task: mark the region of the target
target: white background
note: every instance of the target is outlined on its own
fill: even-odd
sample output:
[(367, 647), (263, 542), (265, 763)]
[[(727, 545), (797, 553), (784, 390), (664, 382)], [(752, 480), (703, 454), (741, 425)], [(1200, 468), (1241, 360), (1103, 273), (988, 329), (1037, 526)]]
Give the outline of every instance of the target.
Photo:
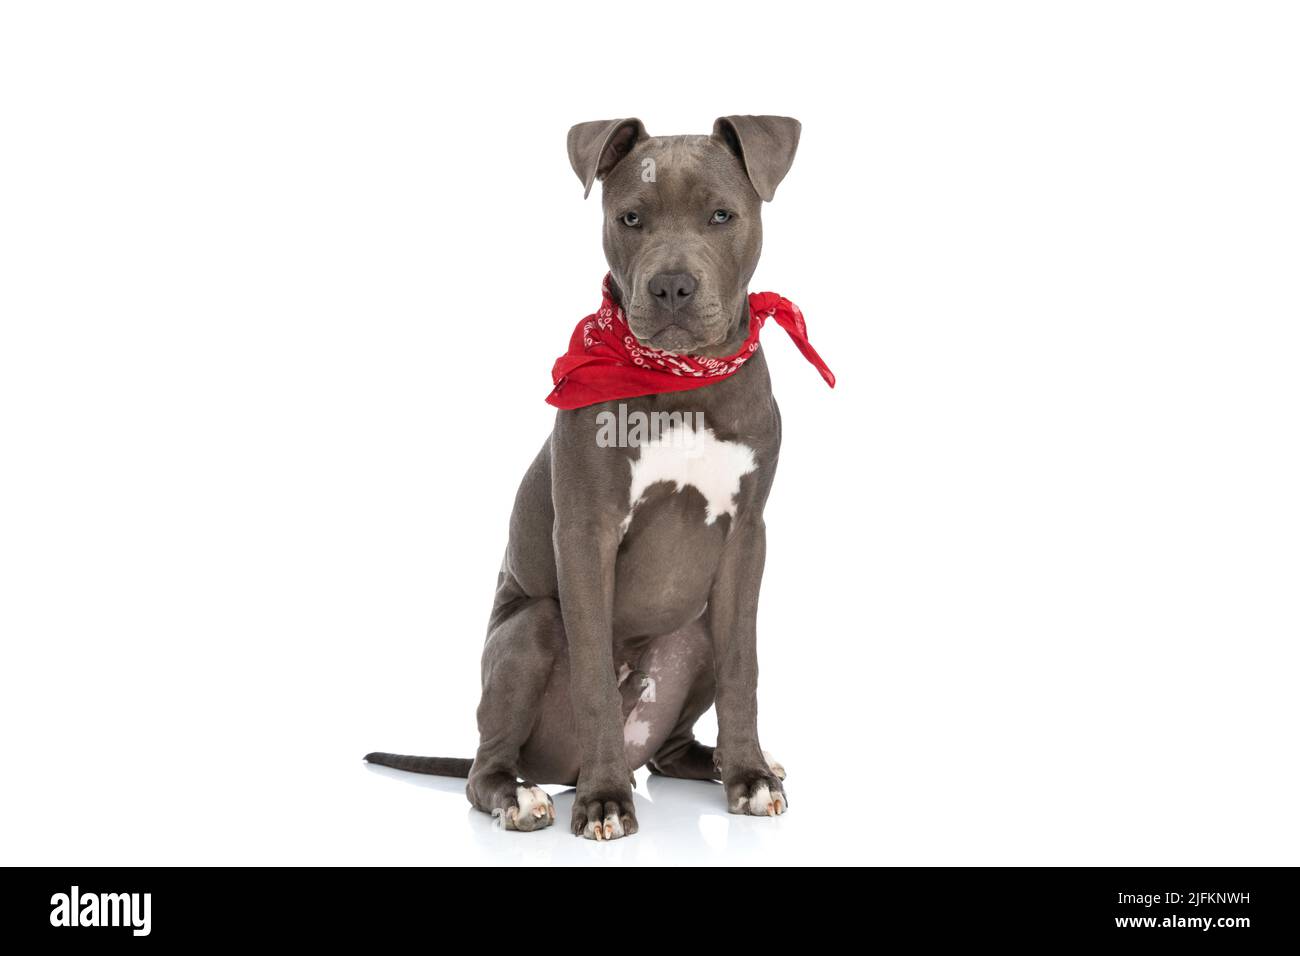
[[(0, 396), (1, 860), (25, 864), (624, 862), (979, 864), (1300, 864), (1297, 672), (1300, 300), (1300, 65), (1295, 7), (1267, 3), (725, 4), (461, 4), (223, 3), (7, 4), (0, 19)], [(793, 114), (805, 123), (797, 163), (766, 214), (766, 248), (755, 285), (795, 299), (840, 383), (832, 393), (774, 326), (765, 337), (787, 437), (768, 513), (770, 553), (760, 619), (761, 735), (789, 769), (790, 815), (777, 821), (728, 817), (714, 785), (643, 779), (638, 795), (642, 834), (613, 844), (495, 831), (463, 801), (462, 784), (367, 769), (368, 749), (472, 756), (478, 660), (514, 488), (549, 429), (549, 369), (577, 320), (597, 306), (600, 210), (568, 168), (563, 137), (574, 122), (636, 114), (653, 133), (706, 132), (719, 113)]]

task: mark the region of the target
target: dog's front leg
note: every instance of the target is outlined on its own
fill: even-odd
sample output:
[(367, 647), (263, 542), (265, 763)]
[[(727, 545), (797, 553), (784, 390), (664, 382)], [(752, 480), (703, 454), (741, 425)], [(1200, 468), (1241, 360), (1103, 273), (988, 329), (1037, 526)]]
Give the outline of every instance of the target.
[(617, 525), (574, 516), (557, 507), (555, 542), (559, 593), (569, 651), (572, 703), (582, 758), (572, 816), (572, 832), (589, 838), (607, 840), (635, 833), (638, 828), (632, 800), (631, 775), (625, 758), (621, 706), (613, 659), (612, 618), (615, 561), (618, 544)]
[(756, 612), (765, 558), (765, 528), (762, 518), (739, 521), (729, 536), (709, 600), (708, 619), (714, 648), (718, 731), (717, 758), (730, 812), (758, 815), (778, 815), (789, 806), (780, 780), (766, 759), (760, 745), (757, 728), (757, 681)]

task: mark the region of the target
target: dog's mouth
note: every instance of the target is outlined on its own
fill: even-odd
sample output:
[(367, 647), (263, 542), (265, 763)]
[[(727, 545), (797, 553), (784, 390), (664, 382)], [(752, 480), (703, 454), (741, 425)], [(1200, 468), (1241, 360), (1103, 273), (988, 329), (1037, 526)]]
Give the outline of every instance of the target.
[(697, 347), (698, 341), (693, 332), (675, 323), (671, 323), (647, 338), (637, 337), (645, 344), (657, 349), (677, 353), (686, 353)]
[(720, 313), (716, 311), (706, 316), (680, 316), (673, 320), (660, 324), (651, 331), (646, 328), (649, 323), (639, 317), (630, 317), (629, 326), (639, 342), (644, 346), (679, 354), (688, 354), (712, 344), (707, 334), (711, 329), (713, 322)]

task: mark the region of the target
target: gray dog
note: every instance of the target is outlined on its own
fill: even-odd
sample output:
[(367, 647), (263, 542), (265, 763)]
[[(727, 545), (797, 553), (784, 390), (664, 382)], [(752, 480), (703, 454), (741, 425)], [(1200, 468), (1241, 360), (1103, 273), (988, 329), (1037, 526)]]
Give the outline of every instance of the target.
[[(761, 348), (734, 373), (702, 388), (636, 397), (558, 412), (553, 431), (528, 470), (517, 493), (482, 661), (482, 697), (477, 712), (480, 742), (474, 761), (370, 753), (372, 763), (418, 772), (468, 777), (467, 798), (510, 830), (547, 828), (555, 819), (555, 808), (537, 783), (577, 785), (571, 824), (574, 834), (605, 841), (637, 832), (632, 771), (641, 765), (666, 776), (722, 781), (730, 812), (776, 816), (788, 809), (783, 770), (761, 749), (757, 731), (756, 609), (765, 556), (764, 507), (776, 467), (782, 427)], [(792, 163), (801, 129), (797, 120), (769, 115), (718, 118), (710, 136), (649, 137), (639, 119), (581, 123), (568, 132), (569, 160), (588, 193), (595, 179), (603, 180), (603, 243), (611, 274), (610, 291), (640, 345), (684, 356), (732, 356), (750, 334), (748, 286), (761, 252), (761, 202), (770, 200)], [(690, 449), (676, 449), (661, 436), (652, 450), (597, 441), (611, 412), (629, 417), (679, 413), (672, 421), (695, 422)], [(692, 727), (715, 704), (719, 735), (716, 749), (696, 741)]]

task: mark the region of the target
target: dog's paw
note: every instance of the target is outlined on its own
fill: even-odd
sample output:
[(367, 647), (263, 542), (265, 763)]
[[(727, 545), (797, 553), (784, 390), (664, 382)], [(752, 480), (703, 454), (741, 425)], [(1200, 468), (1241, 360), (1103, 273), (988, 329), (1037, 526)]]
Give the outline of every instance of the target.
[(542, 829), (551, 825), (557, 817), (552, 800), (546, 792), (535, 786), (518, 786), (516, 791), (514, 800), (505, 807), (494, 809), (492, 815), (498, 825), (507, 830), (530, 831)]
[(586, 795), (580, 790), (575, 798), (572, 816), (572, 830), (574, 834), (591, 840), (604, 841), (616, 839), (636, 833), (638, 829), (630, 788), (624, 793), (611, 792), (606, 793), (594, 792)]
[(774, 767), (739, 773), (732, 779), (725, 782), (729, 813), (763, 816), (779, 816), (788, 810), (789, 801), (776, 770), (779, 764)]

